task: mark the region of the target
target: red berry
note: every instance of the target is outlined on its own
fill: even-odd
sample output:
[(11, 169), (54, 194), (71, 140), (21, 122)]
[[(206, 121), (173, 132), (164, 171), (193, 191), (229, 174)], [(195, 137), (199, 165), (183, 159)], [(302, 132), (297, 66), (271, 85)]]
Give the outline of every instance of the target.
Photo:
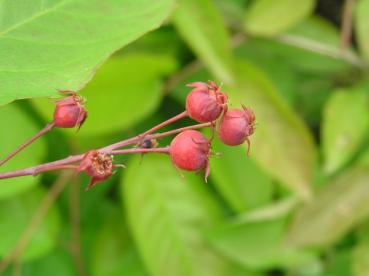
[(254, 131), (255, 116), (252, 110), (243, 106), (243, 109), (234, 109), (230, 110), (225, 114), (220, 123), (218, 130), (218, 135), (221, 141), (225, 144), (230, 146), (234, 146), (242, 144), (246, 141), (249, 143), (248, 136), (252, 135)]
[(62, 99), (56, 102), (56, 107), (54, 113), (54, 123), (56, 127), (62, 128), (66, 128), (81, 127), (81, 126), (87, 117), (87, 112), (84, 107), (84, 99), (78, 96), (74, 92), (72, 95)]
[(87, 190), (94, 186), (97, 183), (105, 180), (111, 176), (113, 172), (113, 161), (111, 156), (107, 154), (101, 153), (95, 150), (92, 150), (86, 153), (81, 162), (77, 170), (79, 172), (84, 171), (88, 176), (92, 177), (90, 182), (86, 189)]
[(186, 130), (177, 135), (172, 141), (170, 147), (170, 154), (173, 164), (177, 167), (184, 170), (191, 171), (200, 171), (206, 169), (206, 179), (209, 173), (209, 161), (208, 161), (210, 149), (210, 144), (208, 139), (201, 133), (197, 131), (193, 130)]
[(213, 82), (206, 83), (200, 82), (196, 82), (186, 85), (189, 87), (195, 87), (188, 95), (186, 99), (186, 109), (190, 117), (195, 120), (199, 122), (208, 122), (215, 121), (221, 114), (223, 110), (226, 110), (227, 104), (227, 97), (224, 93), (220, 91), (219, 87)]

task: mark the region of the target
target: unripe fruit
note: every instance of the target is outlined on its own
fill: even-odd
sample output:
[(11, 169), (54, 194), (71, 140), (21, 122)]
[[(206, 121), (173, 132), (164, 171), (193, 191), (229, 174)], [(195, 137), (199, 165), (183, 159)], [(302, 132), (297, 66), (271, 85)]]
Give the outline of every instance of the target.
[(254, 131), (255, 120), (255, 116), (252, 110), (243, 106), (243, 109), (236, 109), (228, 110), (222, 119), (219, 125), (218, 132), (219, 139), (225, 144), (230, 146), (234, 146), (242, 144), (246, 141), (249, 143), (248, 136), (252, 135)]
[(88, 176), (92, 177), (90, 182), (86, 189), (87, 190), (94, 186), (97, 183), (105, 180), (110, 177), (113, 173), (113, 167), (114, 167), (113, 163), (112, 156), (107, 154), (101, 153), (95, 150), (92, 150), (86, 153), (81, 162), (77, 170), (79, 172), (84, 171)]
[(193, 130), (186, 130), (177, 135), (172, 141), (170, 145), (170, 154), (173, 164), (177, 167), (184, 170), (191, 171), (200, 171), (206, 169), (208, 175), (208, 170), (210, 146), (209, 140), (201, 133), (197, 131)]
[(216, 120), (227, 107), (227, 97), (224, 93), (220, 91), (219, 87), (213, 82), (206, 83), (200, 82), (196, 82), (186, 85), (189, 87), (195, 87), (188, 95), (186, 99), (186, 109), (188, 114), (191, 118), (199, 122), (211, 122)]
[(56, 107), (54, 113), (54, 123), (56, 127), (62, 128), (66, 128), (81, 127), (81, 126), (87, 117), (87, 112), (84, 107), (84, 99), (78, 96), (75, 93), (70, 96), (62, 99), (56, 102)]

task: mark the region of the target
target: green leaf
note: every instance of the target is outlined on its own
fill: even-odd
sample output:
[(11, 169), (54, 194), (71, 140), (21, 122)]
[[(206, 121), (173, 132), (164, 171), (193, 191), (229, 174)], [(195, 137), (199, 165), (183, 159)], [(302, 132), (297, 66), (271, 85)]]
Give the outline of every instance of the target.
[[(303, 21), (292, 28), (285, 34), (279, 36), (272, 40), (267, 40), (264, 46), (271, 53), (276, 53), (283, 61), (293, 65), (300, 70), (315, 74), (334, 74), (346, 71), (350, 68), (349, 64), (343, 59), (339, 51), (338, 47), (340, 39), (340, 34), (336, 27), (330, 22), (323, 18), (313, 16)], [(350, 51), (346, 54), (352, 59)]]
[(247, 31), (252, 34), (264, 36), (272, 36), (284, 32), (311, 14), (315, 5), (315, 0), (302, 0), (298, 1), (292, 0), (281, 0), (277, 1), (273, 0), (258, 0), (252, 2), (246, 13), (244, 24)]
[(78, 275), (71, 255), (68, 251), (57, 248), (45, 256), (34, 261), (23, 264), (22, 269), (22, 276), (40, 276), (44, 275), (63, 276), (76, 276)]
[[(38, 188), (31, 191), (6, 200), (0, 201), (0, 219), (1, 223), (0, 232), (1, 239), (0, 248), (0, 256), (4, 257), (5, 255), (9, 254), (16, 244), (21, 235), (28, 225), (45, 193), (42, 189)], [(30, 242), (21, 255), (21, 260), (29, 260), (38, 258), (46, 254), (54, 247), (59, 228), (59, 215), (56, 207), (51, 207), (43, 221), (35, 232)]]
[(298, 116), (284, 103), (278, 95), (274, 87), (264, 75), (254, 67), (244, 61), (238, 64), (238, 85), (227, 90), (229, 97), (233, 103), (242, 103), (252, 108), (255, 112), (258, 124), (255, 133), (251, 138), (251, 155), (267, 172), (303, 198), (308, 198), (310, 195), (310, 188), (315, 160), (315, 147), (310, 133), (308, 129)]
[(180, 0), (177, 8), (173, 16), (173, 23), (183, 38), (196, 53), (201, 60), (206, 64), (210, 71), (222, 81), (226, 83), (229, 83), (233, 81), (233, 74), (232, 76), (233, 64), (230, 46), (230, 40), (224, 23), (214, 3), (210, 0)]
[(313, 200), (298, 210), (290, 227), (288, 238), (290, 244), (314, 246), (322, 246), (329, 245), (339, 240), (357, 224), (359, 223), (369, 215), (369, 187), (368, 183), (369, 169), (358, 167), (341, 175), (331, 183), (321, 189)]
[(353, 275), (358, 276), (367, 275), (367, 274), (369, 270), (369, 242), (366, 240), (362, 240), (356, 245), (352, 251), (352, 267)]
[[(287, 216), (294, 204), (289, 199), (288, 202), (281, 202), (260, 210), (256, 210), (245, 214), (241, 221), (237, 218), (235, 222), (229, 222), (213, 229), (208, 235), (210, 243), (220, 252), (232, 260), (247, 268), (258, 269), (268, 269), (278, 267), (287, 267), (299, 265), (311, 260), (314, 256), (311, 252), (300, 250), (291, 246), (284, 244), (283, 239), (286, 227)], [(276, 208), (280, 211), (275, 212)]]
[[(162, 77), (176, 69), (176, 62), (173, 58), (162, 55), (144, 54), (130, 54), (128, 55), (111, 57), (97, 72), (93, 80), (81, 91), (81, 95), (87, 98), (87, 102), (86, 107), (89, 113), (88, 118), (79, 132), (80, 135), (88, 137), (94, 135), (118, 131), (130, 127), (150, 114), (157, 108), (161, 100)], [(53, 112), (54, 106), (48, 99), (35, 99), (34, 102), (36, 107), (44, 114), (45, 118), (50, 118)], [(71, 131), (75, 134), (75, 129)]]
[(322, 135), (322, 139), (325, 171), (328, 173), (333, 173), (349, 161), (352, 156), (356, 153), (366, 134), (369, 123), (369, 114), (368, 101), (366, 93), (360, 89), (340, 89), (333, 92), (333, 93), (326, 105), (323, 116)]
[[(0, 123), (3, 129), (3, 133), (0, 137), (0, 160), (17, 148), (38, 132), (40, 130), (30, 118), (30, 115), (26, 114), (24, 110), (20, 109), (17, 105), (6, 106), (0, 107)], [(40, 138), (9, 161), (4, 165), (0, 167), (0, 171), (3, 172), (22, 168), (34, 165), (40, 162), (45, 153), (46, 147), (44, 139)], [(30, 176), (22, 177), (0, 180), (0, 199), (8, 197), (29, 189), (38, 183), (37, 178)]]
[(246, 152), (244, 148), (236, 147), (230, 147), (226, 146), (217, 139), (213, 140), (213, 149), (221, 154), (220, 158), (211, 158), (211, 179), (214, 180), (214, 184), (233, 209), (238, 212), (259, 207), (270, 201), (273, 193), (273, 188), (270, 180), (251, 159), (246, 156)]
[(168, 157), (146, 155), (143, 166), (138, 165), (139, 157), (135, 158), (127, 170), (122, 182), (123, 189), (122, 194), (127, 210), (129, 224), (139, 251), (147, 268), (151, 275), (226, 275), (226, 262), (217, 256), (206, 243), (201, 232), (212, 226), (219, 217), (220, 212), (217, 206), (205, 189), (205, 183), (201, 183), (193, 175), (187, 175), (183, 179), (172, 165)]
[(368, 35), (369, 31), (369, 20), (368, 16), (369, 12), (369, 0), (360, 0), (357, 4), (355, 10), (355, 28), (357, 36), (357, 39), (358, 45), (362, 53), (367, 60), (369, 60), (369, 39)]
[(133, 245), (132, 241), (129, 238), (126, 227), (123, 223), (123, 217), (118, 206), (114, 206), (114, 209), (109, 213), (109, 217), (105, 219), (103, 225), (94, 241), (94, 245), (92, 255), (92, 275), (99, 276), (115, 276), (128, 275), (133, 276), (146, 275), (143, 265), (140, 260), (137, 252)]
[(104, 1), (96, 0), (38, 0), (26, 3), (22, 0), (5, 0), (0, 3), (2, 18), (0, 25), (0, 42), (2, 46), (0, 50), (0, 104), (4, 104), (16, 99), (45, 96), (58, 96), (57, 89), (64, 89), (79, 90), (91, 79), (97, 67), (103, 63), (110, 54), (147, 32), (158, 27), (172, 9), (172, 0), (159, 0), (155, 1), (145, 0), (108, 0)]

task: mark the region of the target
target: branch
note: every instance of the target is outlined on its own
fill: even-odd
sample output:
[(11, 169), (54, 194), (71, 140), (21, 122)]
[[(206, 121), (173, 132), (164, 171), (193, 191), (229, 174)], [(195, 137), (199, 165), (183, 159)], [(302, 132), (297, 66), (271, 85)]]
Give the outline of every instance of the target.
[(352, 19), (353, 9), (355, 2), (355, 0), (346, 0), (344, 6), (341, 25), (340, 46), (341, 51), (345, 51), (349, 45), (350, 43), (352, 32)]
[[(183, 117), (187, 116), (187, 112), (183, 112), (170, 119), (158, 125), (139, 135), (99, 149), (97, 150), (103, 153), (109, 153), (118, 148), (129, 145), (136, 144), (145, 139), (157, 139), (165, 137), (181, 132), (185, 130), (193, 129), (197, 129), (211, 127), (213, 124), (209, 123), (198, 124), (169, 131), (161, 133), (151, 134), (150, 133)], [(82, 160), (85, 154), (81, 154), (79, 155), (69, 156), (69, 157), (55, 161), (23, 169), (13, 171), (9, 172), (0, 173), (0, 179), (4, 179), (29, 175), (35, 176), (41, 173), (54, 170), (65, 169), (74, 169), (76, 165), (71, 165)]]

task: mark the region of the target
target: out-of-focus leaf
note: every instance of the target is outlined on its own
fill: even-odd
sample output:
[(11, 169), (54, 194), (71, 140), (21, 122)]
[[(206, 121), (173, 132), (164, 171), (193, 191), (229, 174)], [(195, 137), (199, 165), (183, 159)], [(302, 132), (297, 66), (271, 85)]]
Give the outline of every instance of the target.
[(357, 4), (355, 11), (355, 28), (357, 36), (357, 40), (361, 51), (364, 56), (365, 56), (368, 61), (369, 59), (369, 35), (368, 37), (369, 29), (369, 20), (368, 16), (369, 12), (369, 0), (360, 0)]
[(289, 104), (293, 105), (298, 97), (299, 88), (298, 87), (301, 83), (298, 78), (298, 73), (290, 61), (289, 63), (284, 56), (279, 53), (279, 50), (274, 47), (275, 42), (271, 42), (264, 39), (255, 38), (247, 41), (238, 47), (235, 51), (237, 58), (242, 58), (253, 64), (255, 66), (263, 70), (267, 76), (274, 84), (283, 97)]
[(369, 187), (368, 183), (369, 173), (369, 169), (365, 168), (356, 168), (347, 172), (340, 176), (328, 185), (322, 188), (313, 200), (298, 210), (290, 227), (289, 233), (287, 238), (290, 244), (313, 246), (322, 246), (331, 244), (337, 241), (355, 226), (369, 215)]
[(123, 214), (119, 215), (118, 211), (122, 211), (117, 206), (112, 210), (113, 214), (110, 213), (109, 218), (105, 220), (102, 229), (99, 231), (94, 244), (92, 266), (91, 270), (93, 275), (100, 276), (115, 276), (128, 275), (130, 276), (147, 275), (137, 253), (135, 248), (134, 248), (126, 229), (122, 222)]
[[(153, 112), (160, 102), (162, 95), (161, 91), (162, 85), (161, 77), (175, 70), (176, 66), (175, 60), (171, 57), (149, 54), (131, 54), (126, 56), (117, 56), (110, 59), (105, 63), (97, 73), (93, 80), (81, 91), (81, 95), (85, 96), (87, 100), (86, 106), (89, 113), (86, 121), (79, 131), (79, 135), (88, 136), (122, 130), (134, 124), (148, 115)], [(52, 116), (54, 106), (48, 99), (36, 99), (32, 102), (48, 117)]]
[(247, 157), (245, 149), (240, 147), (233, 147), (233, 148), (223, 145), (217, 138), (213, 142), (214, 151), (221, 152), (221, 158), (211, 158), (211, 177), (214, 181), (216, 187), (234, 210), (240, 212), (259, 207), (270, 201), (272, 197), (273, 190), (271, 181), (257, 166), (254, 161)]
[(219, 13), (214, 4), (211, 0), (180, 0), (177, 8), (174, 14), (173, 19), (174, 24), (182, 36), (186, 41), (194, 50), (202, 61), (206, 64), (210, 71), (222, 81), (228, 83), (232, 82), (233, 78), (232, 73), (232, 56), (230, 48), (230, 41), (223, 21)]
[(284, 58), (285, 62), (289, 62), (299, 69), (316, 74), (322, 73), (327, 74), (337, 73), (348, 70), (350, 67), (348, 62), (338, 58), (340, 55), (340, 51), (337, 47), (339, 44), (339, 32), (333, 24), (322, 18), (314, 16), (309, 18), (306, 20), (295, 26), (285, 34), (281, 35), (276, 38), (279, 42), (268, 41), (267, 46), (272, 52), (276, 52)]
[(249, 0), (235, 0), (227, 1), (219, 0), (215, 0), (214, 2), (223, 15), (224, 18), (226, 23), (231, 26), (238, 27), (240, 21), (241, 22), (242, 20), (244, 15), (244, 11), (246, 4)]
[[(280, 202), (265, 209), (257, 210), (250, 213), (246, 213), (243, 217), (241, 223), (238, 218), (235, 222), (227, 223), (213, 229), (208, 235), (210, 243), (219, 251), (234, 261), (247, 268), (264, 269), (287, 267), (299, 265), (309, 261), (314, 258), (314, 254), (284, 244), (283, 239), (286, 227), (287, 216), (291, 209), (286, 207), (286, 202)], [(273, 210), (277, 208), (280, 211), (274, 213)], [(290, 202), (287, 202), (291, 208)]]
[(125, 0), (121, 1), (109, 0), (104, 1), (94, 0), (69, 0), (38, 0), (26, 3), (22, 0), (6, 0), (0, 2), (0, 10), (2, 19), (0, 25), (0, 42), (2, 46), (0, 50), (0, 104), (4, 104), (15, 99), (45, 96), (57, 96), (57, 89), (67, 89), (78, 90), (90, 80), (96, 68), (112, 53), (118, 49), (136, 39), (143, 34), (159, 26), (168, 14), (172, 8), (172, 0)]
[(148, 270), (153, 275), (227, 275), (226, 270), (227, 265), (225, 261), (218, 257), (206, 243), (202, 236), (202, 232), (213, 225), (220, 215), (217, 206), (205, 189), (204, 183), (200, 183), (193, 177), (182, 178), (171, 164), (167, 157), (147, 155), (144, 160), (144, 166), (138, 166), (139, 157), (135, 159), (127, 170), (122, 182), (123, 188), (123, 201), (127, 208), (129, 224), (139, 251)]
[(229, 97), (233, 103), (242, 103), (252, 108), (255, 112), (258, 124), (255, 133), (251, 138), (252, 148), (252, 157), (261, 164), (264, 169), (296, 193), (305, 198), (310, 197), (310, 186), (314, 167), (315, 155), (315, 147), (308, 129), (292, 110), (280, 99), (273, 86), (265, 76), (257, 69), (244, 61), (238, 64), (238, 85), (227, 90)]
[(315, 0), (301, 0), (297, 1), (293, 0), (281, 0), (277, 1), (273, 0), (258, 0), (252, 2), (246, 13), (244, 24), (246, 31), (252, 34), (266, 36), (272, 36), (287, 30), (310, 15), (313, 10), (315, 4)]
[[(352, 265), (351, 260), (352, 262), (351, 250), (347, 249), (343, 249), (345, 250), (337, 250), (330, 256), (329, 257), (328, 265), (326, 270), (323, 275), (326, 276), (342, 276), (353, 275), (351, 267)], [(365, 276), (365, 274), (361, 274), (361, 276)]]
[[(0, 107), (0, 123), (2, 127), (2, 133), (0, 136), (0, 159), (4, 158), (9, 153), (14, 150), (38, 132), (38, 128), (25, 112), (15, 105), (6, 106)], [(18, 154), (4, 165), (0, 167), (0, 171), (3, 172), (23, 168), (28, 166), (35, 165), (40, 162), (45, 153), (46, 146), (43, 138), (40, 138), (30, 146)], [(0, 199), (11, 196), (28, 189), (35, 185), (38, 180), (31, 176), (23, 177), (0, 180)]]
[[(0, 248), (0, 256), (4, 257), (6, 255), (10, 253), (31, 219), (45, 193), (44, 191), (38, 188), (31, 191), (12, 198), (0, 201), (0, 219), (1, 223), (0, 232), (1, 239)], [(57, 235), (59, 228), (59, 216), (56, 207), (51, 207), (47, 215), (35, 233), (33, 237), (21, 256), (22, 260), (31, 260), (42, 256), (50, 251), (55, 244)]]
[(60, 249), (55, 249), (44, 257), (27, 263), (23, 265), (22, 270), (22, 276), (41, 276), (45, 275), (62, 276), (74, 276), (78, 275), (73, 262), (72, 257), (69, 253)]
[(364, 138), (369, 125), (369, 109), (367, 96), (365, 92), (359, 89), (341, 89), (334, 92), (327, 103), (324, 112), (322, 130), (322, 137), (323, 151), (325, 162), (324, 166), (327, 173), (331, 173), (337, 170), (343, 165), (355, 154)]
[(361, 241), (356, 245), (352, 251), (352, 267), (353, 275), (358, 276), (368, 276), (369, 274), (369, 243), (366, 239), (366, 241)]

